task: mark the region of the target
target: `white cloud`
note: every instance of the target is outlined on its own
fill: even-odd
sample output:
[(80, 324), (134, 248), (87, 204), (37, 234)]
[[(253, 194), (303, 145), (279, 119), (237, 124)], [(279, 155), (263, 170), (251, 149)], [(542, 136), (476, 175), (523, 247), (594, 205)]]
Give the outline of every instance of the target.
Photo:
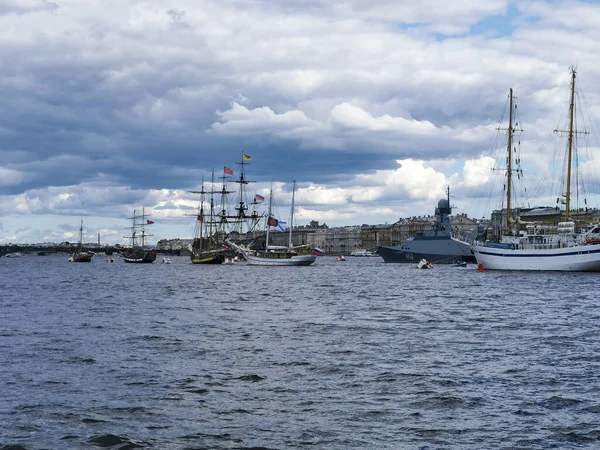
[(469, 160), (465, 161), (463, 171), (464, 182), (467, 187), (472, 187), (488, 183), (492, 175), (492, 170), (495, 165), (495, 160), (490, 157), (482, 157), (475, 160)]
[(226, 111), (217, 113), (220, 119), (220, 122), (212, 124), (212, 129), (216, 132), (226, 134), (236, 134), (240, 135), (258, 133), (276, 133), (283, 137), (291, 137), (294, 131), (317, 126), (316, 124), (307, 118), (305, 114), (301, 111), (296, 110), (292, 111), (287, 111), (281, 114), (277, 114), (268, 107), (261, 107), (250, 110), (244, 106), (237, 103), (233, 102), (230, 109)]
[[(0, 211), (4, 216), (76, 215), (83, 200), (91, 213), (115, 223), (98, 225), (105, 235), (121, 236), (119, 221), (144, 205), (160, 221), (173, 223), (197, 205), (197, 198), (187, 192), (215, 167), (233, 164), (240, 151), (250, 151), (255, 159), (251, 168), (257, 191), (265, 193), (271, 180), (275, 181), (277, 197), (289, 204), (290, 188), (277, 181), (301, 177), (299, 218), (352, 223), (386, 221), (401, 214), (430, 213), (448, 183), (454, 192), (476, 199), (499, 178), (486, 169), (493, 156), (487, 154), (509, 86), (515, 87), (525, 131), (522, 156), (533, 184), (540, 184), (549, 155), (548, 137), (563, 106), (569, 81), (568, 65), (578, 64), (588, 106), (600, 116), (600, 58), (596, 43), (600, 38), (598, 5), (579, 1), (565, 3), (546, 1), (511, 3), (506, 0), (408, 3), (384, 0), (331, 2), (326, 0), (183, 0), (167, 5), (161, 1), (79, 0), (5, 0), (0, 6), (1, 49), (0, 90), (7, 112), (0, 120), (0, 148), (4, 158), (0, 172)], [(15, 235), (14, 216), (3, 232), (12, 236), (51, 236), (43, 230)], [(585, 171), (597, 175), (596, 162), (588, 162)]]
[(17, 186), (23, 182), (27, 179), (27, 175), (20, 171), (0, 167), (0, 187)]

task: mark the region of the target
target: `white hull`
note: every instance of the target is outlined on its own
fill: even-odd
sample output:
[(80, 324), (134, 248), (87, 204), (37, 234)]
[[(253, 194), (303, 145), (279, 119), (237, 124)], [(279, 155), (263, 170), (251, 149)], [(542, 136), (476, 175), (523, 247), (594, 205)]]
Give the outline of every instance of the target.
[(505, 249), (474, 245), (473, 251), (478, 263), (483, 265), (483, 269), (494, 270), (561, 271), (577, 271), (600, 272), (600, 245), (581, 245), (563, 248), (543, 249)]
[(307, 266), (312, 264), (316, 261), (317, 255), (295, 255), (288, 258), (273, 258), (268, 256), (257, 256), (244, 252), (248, 265), (275, 266)]

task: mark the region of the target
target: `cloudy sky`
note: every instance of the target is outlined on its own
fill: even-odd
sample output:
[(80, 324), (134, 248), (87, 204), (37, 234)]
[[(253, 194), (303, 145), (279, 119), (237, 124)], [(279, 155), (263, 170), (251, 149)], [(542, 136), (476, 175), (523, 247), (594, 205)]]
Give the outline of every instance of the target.
[(271, 183), (281, 216), (287, 216), (291, 198), (291, 180), (297, 179), (296, 218), (299, 225), (314, 220), (333, 226), (396, 222), (401, 217), (430, 214), (449, 184), (456, 213), (485, 218), (497, 205), (505, 173), (490, 169), (504, 165), (507, 137), (496, 129), (506, 125), (508, 90), (514, 88), (518, 126), (524, 130), (514, 145), (523, 170), (523, 186), (515, 189), (525, 204), (554, 206), (561, 189), (564, 139), (552, 130), (565, 128), (571, 65), (577, 67), (578, 111), (589, 114), (576, 124), (592, 134), (581, 136), (578, 155), (588, 203), (598, 207), (600, 160), (596, 117), (600, 119), (600, 3), (591, 1), (423, 0), (419, 2), (369, 0), (0, 0), (0, 243), (75, 240), (82, 207), (89, 241), (101, 233), (103, 242), (122, 243), (134, 209), (152, 213), (154, 239), (192, 236), (197, 197), (189, 192), (226, 166), (238, 173), (242, 151), (253, 157), (247, 171), (250, 192), (267, 196)]

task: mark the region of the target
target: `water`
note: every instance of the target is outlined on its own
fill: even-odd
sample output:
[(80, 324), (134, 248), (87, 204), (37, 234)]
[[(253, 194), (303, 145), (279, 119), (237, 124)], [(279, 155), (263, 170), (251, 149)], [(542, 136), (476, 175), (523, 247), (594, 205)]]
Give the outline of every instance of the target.
[(166, 449), (235, 449), (264, 448), (365, 449), (598, 448), (600, 440), (600, 342), (597, 274), (519, 273), (477, 272), (474, 267), (435, 266), (433, 270), (417, 270), (413, 265), (385, 264), (378, 258), (350, 258), (340, 263), (333, 257), (321, 257), (312, 267), (193, 266), (187, 258), (173, 258), (173, 264), (129, 265), (119, 260), (112, 265), (98, 255), (91, 264), (68, 263), (65, 257), (0, 258), (0, 444), (29, 449), (147, 448)]

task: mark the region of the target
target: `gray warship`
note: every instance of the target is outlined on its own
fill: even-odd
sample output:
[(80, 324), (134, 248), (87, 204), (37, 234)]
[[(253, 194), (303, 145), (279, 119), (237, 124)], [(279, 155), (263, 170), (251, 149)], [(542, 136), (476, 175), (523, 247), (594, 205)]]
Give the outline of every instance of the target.
[(378, 252), (385, 262), (392, 263), (418, 263), (422, 258), (434, 263), (445, 263), (452, 264), (458, 262), (470, 262), (475, 263), (476, 261), (469, 244), (452, 237), (451, 232), (451, 225), (449, 217), (452, 211), (450, 204), (450, 192), (448, 187), (447, 192), (447, 198), (439, 200), (435, 212), (436, 220), (431, 230), (420, 232), (414, 237), (407, 238), (402, 244), (391, 246), (378, 246)]

